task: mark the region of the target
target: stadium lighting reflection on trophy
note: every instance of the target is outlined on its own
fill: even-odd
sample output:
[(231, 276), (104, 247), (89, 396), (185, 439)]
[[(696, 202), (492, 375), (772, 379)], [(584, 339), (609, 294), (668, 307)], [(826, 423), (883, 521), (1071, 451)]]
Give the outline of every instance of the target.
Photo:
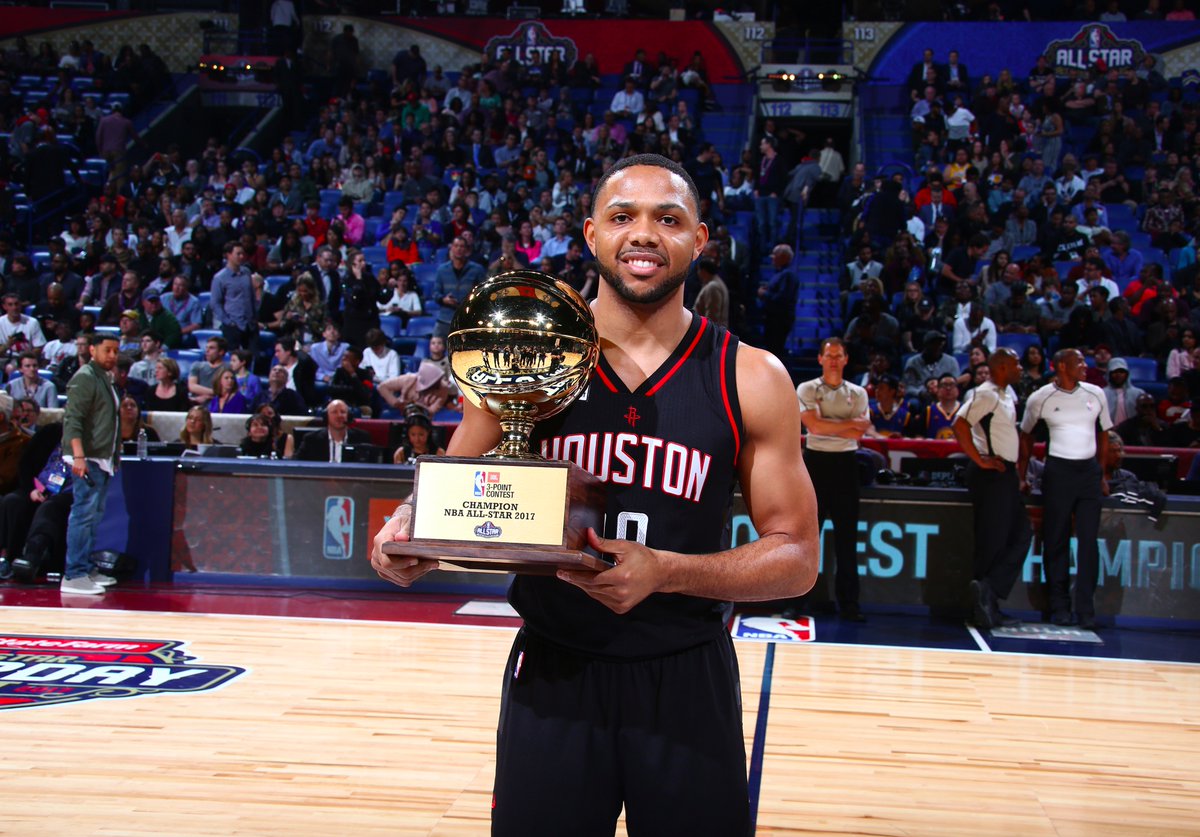
[(478, 285), (458, 307), (446, 342), (453, 374), (467, 400), (499, 418), (503, 437), (497, 447), (480, 457), (422, 456), (416, 461), (411, 540), (384, 545), (386, 554), (436, 559), (453, 569), (540, 574), (552, 574), (560, 567), (601, 570), (612, 564), (587, 550), (586, 529), (603, 530), (604, 490), (601, 481), (574, 463), (544, 459), (531, 450), (529, 438), (535, 423), (559, 413), (583, 393), (599, 355), (598, 336), (590, 308), (575, 290), (554, 276), (521, 269), (494, 277)]

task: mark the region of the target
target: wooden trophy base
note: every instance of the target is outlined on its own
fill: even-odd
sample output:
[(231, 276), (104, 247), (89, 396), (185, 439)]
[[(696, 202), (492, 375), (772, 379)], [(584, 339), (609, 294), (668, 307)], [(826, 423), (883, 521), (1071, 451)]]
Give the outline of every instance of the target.
[(384, 554), (440, 561), (445, 568), (468, 571), (552, 575), (559, 569), (601, 571), (612, 567), (614, 563), (589, 551), (586, 530), (603, 531), (604, 485), (593, 475), (573, 463), (558, 461), (529, 461), (492, 458), (420, 457), (416, 467), (411, 540), (384, 544)]

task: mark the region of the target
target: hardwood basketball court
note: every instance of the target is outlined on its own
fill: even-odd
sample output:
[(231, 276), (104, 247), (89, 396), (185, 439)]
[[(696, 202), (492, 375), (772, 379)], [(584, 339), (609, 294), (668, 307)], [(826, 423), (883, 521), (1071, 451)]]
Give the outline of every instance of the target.
[[(246, 671), (215, 690), (87, 701), (0, 712), (5, 754), (0, 771), (0, 835), (485, 835), (488, 830), (495, 725), (501, 670), (514, 629), (513, 620), (500, 620), (380, 621), (379, 609), (362, 619), (120, 610), (122, 593), (50, 607), (13, 606), (12, 587), (0, 590), (5, 635), (182, 641), (197, 665), (236, 666)], [(1200, 829), (1200, 667), (1189, 664), (847, 644), (739, 642), (747, 749), (757, 800), (757, 834), (984, 835), (1197, 835)], [(416, 595), (394, 599), (396, 618), (430, 619)], [(212, 610), (256, 611), (255, 596), (243, 591)]]

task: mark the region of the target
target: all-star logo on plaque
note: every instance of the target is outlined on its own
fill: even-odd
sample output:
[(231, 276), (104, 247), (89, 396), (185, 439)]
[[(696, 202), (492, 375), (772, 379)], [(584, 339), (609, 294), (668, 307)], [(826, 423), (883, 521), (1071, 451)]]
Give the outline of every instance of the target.
[(198, 664), (181, 650), (185, 643), (174, 641), (0, 634), (0, 710), (36, 707), (103, 698), (125, 698), (147, 695), (206, 691), (225, 685), (245, 673), (245, 669), (231, 666)]

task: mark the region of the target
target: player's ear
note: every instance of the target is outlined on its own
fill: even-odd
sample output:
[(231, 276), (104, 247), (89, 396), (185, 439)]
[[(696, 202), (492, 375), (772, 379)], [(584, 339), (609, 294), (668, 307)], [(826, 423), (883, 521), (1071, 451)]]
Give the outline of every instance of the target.
[(701, 221), (697, 228), (693, 254), (693, 261), (699, 257), (704, 247), (707, 243), (709, 239), (709, 231), (706, 224)]
[(590, 216), (584, 220), (583, 229), (583, 233), (584, 239), (590, 253), (595, 254), (596, 252), (594, 244), (595, 242), (595, 226), (592, 217)]

